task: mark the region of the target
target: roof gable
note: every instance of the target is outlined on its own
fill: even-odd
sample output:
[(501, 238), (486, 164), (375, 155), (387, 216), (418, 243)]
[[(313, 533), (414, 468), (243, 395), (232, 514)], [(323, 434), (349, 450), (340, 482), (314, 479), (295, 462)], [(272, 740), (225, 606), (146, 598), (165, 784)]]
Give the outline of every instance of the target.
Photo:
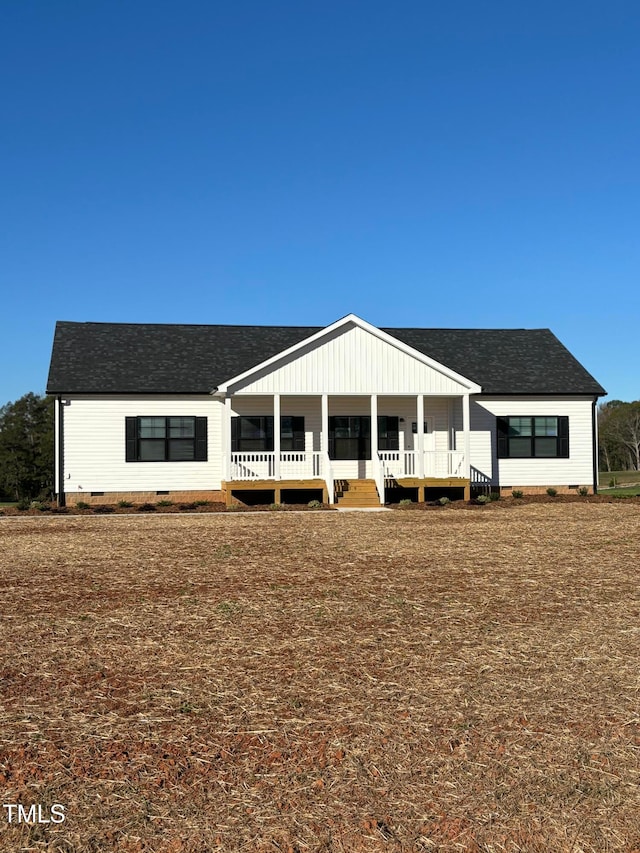
[(367, 323), (355, 315), (350, 314), (262, 363), (222, 384), (218, 392), (290, 393), (412, 393), (418, 386), (425, 393), (456, 394), (465, 393), (481, 393), (479, 386), (386, 332)]

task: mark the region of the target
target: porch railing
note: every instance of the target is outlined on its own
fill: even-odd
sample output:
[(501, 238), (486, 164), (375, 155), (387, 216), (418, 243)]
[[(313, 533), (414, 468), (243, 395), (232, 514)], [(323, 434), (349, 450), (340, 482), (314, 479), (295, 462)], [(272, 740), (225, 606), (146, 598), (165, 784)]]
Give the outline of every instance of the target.
[[(316, 451), (281, 451), (279, 480), (295, 480), (318, 479), (325, 481), (331, 493), (333, 487), (333, 478), (331, 462), (327, 453)], [(399, 451), (379, 451), (373, 462), (373, 474), (381, 499), (383, 499), (381, 488), (386, 480), (408, 477), (419, 477), (419, 454), (415, 451)], [(229, 455), (227, 480), (275, 480), (275, 452), (234, 452)], [(464, 453), (460, 451), (424, 451), (424, 476), (437, 478), (464, 477)]]
[[(436, 478), (464, 477), (464, 451), (424, 451), (424, 476)], [(385, 479), (393, 479), (419, 476), (419, 451), (380, 451), (379, 455)]]
[[(233, 480), (250, 480), (275, 479), (275, 452), (231, 452), (228, 479)], [(280, 456), (280, 479), (289, 480), (321, 479), (325, 477), (321, 452), (289, 451), (281, 451)]]

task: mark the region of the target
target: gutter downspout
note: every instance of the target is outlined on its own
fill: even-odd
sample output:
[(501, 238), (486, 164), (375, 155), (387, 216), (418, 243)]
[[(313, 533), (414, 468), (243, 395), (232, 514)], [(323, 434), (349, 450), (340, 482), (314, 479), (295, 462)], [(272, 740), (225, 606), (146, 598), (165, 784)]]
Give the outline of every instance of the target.
[(64, 488), (64, 407), (60, 394), (57, 398), (58, 408), (58, 452), (57, 457), (58, 477), (58, 492), (57, 499), (59, 508), (66, 506), (66, 498)]
[(594, 494), (598, 494), (598, 443), (597, 416), (596, 407), (598, 398), (594, 397), (592, 404), (592, 446), (593, 468), (593, 490)]

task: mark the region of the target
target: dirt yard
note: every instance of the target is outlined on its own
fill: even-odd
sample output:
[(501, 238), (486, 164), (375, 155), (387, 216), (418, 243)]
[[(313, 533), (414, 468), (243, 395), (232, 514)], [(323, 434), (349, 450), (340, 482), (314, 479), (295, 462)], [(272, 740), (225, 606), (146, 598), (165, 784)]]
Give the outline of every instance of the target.
[(532, 504), (483, 512), (292, 513), (26, 518), (0, 518), (0, 851), (203, 853), (207, 851), (404, 851), (640, 853), (640, 505), (620, 504)]

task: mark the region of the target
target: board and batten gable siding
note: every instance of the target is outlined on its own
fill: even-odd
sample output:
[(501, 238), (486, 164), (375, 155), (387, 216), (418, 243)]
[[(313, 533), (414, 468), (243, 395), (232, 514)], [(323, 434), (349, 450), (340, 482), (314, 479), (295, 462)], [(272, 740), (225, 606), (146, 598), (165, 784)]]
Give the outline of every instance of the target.
[[(97, 491), (112, 492), (159, 491), (206, 491), (220, 488), (222, 467), (221, 429), (223, 404), (210, 396), (187, 397), (99, 397), (83, 396), (67, 397), (69, 404), (64, 406), (64, 490), (72, 493)], [(125, 462), (125, 418), (139, 416), (185, 416), (208, 417), (208, 462)]]
[(297, 351), (282, 361), (248, 377), (230, 388), (234, 393), (253, 394), (323, 394), (408, 394), (415, 393), (451, 395), (462, 394), (467, 390), (454, 379), (358, 326), (351, 324), (336, 330), (332, 334)]
[[(481, 479), (487, 478), (493, 486), (530, 486), (591, 485), (593, 480), (592, 417), (592, 397), (487, 397), (472, 397), (470, 409), (471, 430), (470, 439), (470, 459), (472, 468), (478, 472)], [(497, 418), (511, 416), (567, 416), (569, 420), (569, 458), (531, 458), (497, 459)], [(456, 412), (454, 431), (457, 447), (463, 447), (461, 415)]]

